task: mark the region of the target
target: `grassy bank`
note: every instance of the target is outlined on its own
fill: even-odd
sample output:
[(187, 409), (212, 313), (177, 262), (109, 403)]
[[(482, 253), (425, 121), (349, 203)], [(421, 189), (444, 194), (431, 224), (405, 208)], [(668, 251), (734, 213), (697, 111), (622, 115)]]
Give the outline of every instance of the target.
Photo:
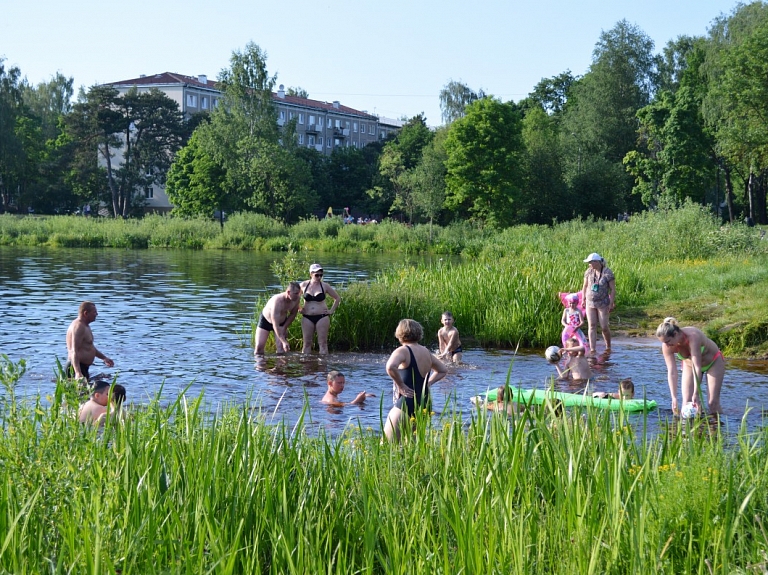
[(0, 411), (4, 433), (0, 436), (2, 497), (0, 501), (0, 571), (12, 573), (524, 573), (752, 573), (766, 570), (768, 491), (768, 447), (764, 431), (754, 436), (741, 430), (725, 449), (719, 437), (699, 429), (644, 438), (642, 419), (627, 423), (620, 414), (572, 412), (562, 419), (546, 408), (511, 418), (477, 413), (468, 426), (448, 410), (439, 422), (420, 421), (413, 437), (399, 447), (380, 443), (378, 432), (354, 428), (338, 438), (270, 425), (248, 407), (219, 407), (213, 416), (202, 401), (181, 399), (165, 408), (153, 403), (121, 424), (110, 420), (103, 431), (83, 427), (54, 405), (16, 403), (11, 396), (18, 367), (3, 359), (1, 372), (6, 389)]
[[(331, 322), (330, 342), (335, 349), (384, 350), (394, 345), (393, 330), (399, 320), (409, 316), (425, 325), (425, 343), (434, 345), (442, 311), (452, 310), (463, 339), (472, 345), (512, 348), (517, 346), (541, 348), (560, 342), (562, 306), (557, 296), (560, 291), (580, 291), (586, 264), (581, 263), (586, 253), (600, 251), (617, 278), (617, 308), (611, 317), (613, 332), (650, 335), (665, 316), (674, 315), (684, 325), (700, 325), (728, 356), (764, 356), (768, 354), (768, 312), (763, 302), (768, 283), (768, 240), (762, 240), (757, 230), (743, 226), (721, 226), (698, 207), (691, 206), (674, 212), (638, 215), (629, 223), (597, 222), (572, 222), (551, 227), (521, 227), (509, 229), (477, 245), (465, 246), (461, 263), (456, 266), (447, 260), (417, 267), (405, 266), (381, 271), (372, 282), (347, 286), (342, 290), (343, 303)], [(283, 280), (302, 276), (310, 255), (284, 257), (292, 265), (280, 266)], [(298, 321), (291, 328), (292, 339), (300, 346), (301, 335)]]

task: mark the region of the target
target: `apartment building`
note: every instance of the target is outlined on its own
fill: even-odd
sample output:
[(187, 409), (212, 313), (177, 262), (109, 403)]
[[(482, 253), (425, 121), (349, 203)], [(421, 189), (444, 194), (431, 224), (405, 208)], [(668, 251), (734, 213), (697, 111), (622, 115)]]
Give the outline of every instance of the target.
[[(296, 135), (299, 145), (305, 146), (329, 156), (335, 148), (346, 147), (361, 148), (399, 130), (403, 123), (389, 119), (382, 130), (377, 116), (342, 105), (339, 101), (327, 102), (288, 95), (281, 84), (276, 92), (271, 95), (276, 108), (278, 125), (282, 126), (295, 119)], [(177, 102), (186, 119), (198, 113), (211, 112), (220, 104), (222, 93), (216, 88), (216, 82), (208, 80), (207, 75), (189, 76), (168, 72), (152, 75), (142, 75), (137, 78), (105, 84), (114, 88), (122, 95), (134, 87), (140, 92), (156, 88)], [(146, 211), (167, 211), (172, 208), (162, 186), (156, 185), (145, 189)]]

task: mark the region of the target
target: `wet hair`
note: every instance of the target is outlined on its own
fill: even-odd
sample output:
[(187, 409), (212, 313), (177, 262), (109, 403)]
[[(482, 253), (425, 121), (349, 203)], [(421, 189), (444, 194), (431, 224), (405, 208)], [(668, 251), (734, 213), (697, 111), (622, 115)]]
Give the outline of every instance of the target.
[(505, 386), (501, 386), (497, 388), (497, 396), (496, 398), (499, 403), (503, 402), (505, 399), (506, 391), (507, 387)]
[(301, 284), (297, 281), (291, 281), (288, 285), (288, 291), (290, 291), (294, 289), (301, 291)]
[(337, 370), (331, 370), (327, 375), (327, 383), (330, 383), (329, 384), (335, 380), (339, 377), (345, 377), (343, 373)]
[(423, 336), (423, 328), (418, 322), (412, 319), (404, 319), (399, 322), (395, 332), (395, 337), (401, 342), (417, 342), (421, 340)]
[(626, 378), (619, 381), (619, 395), (624, 397), (633, 398), (635, 391), (634, 384), (630, 378)]
[(680, 332), (680, 328), (677, 321), (674, 317), (667, 317), (658, 327), (655, 334), (657, 338), (662, 338), (671, 337), (675, 335)]
[(120, 407), (126, 399), (126, 390), (124, 386), (120, 384), (114, 384), (112, 388), (112, 400), (116, 407)]
[(444, 311), (442, 314), (442, 316), (453, 319), (454, 317), (451, 311)]
[(96, 308), (95, 304), (91, 301), (86, 300), (81, 303), (79, 307), (79, 314), (81, 315), (86, 311), (91, 310)]

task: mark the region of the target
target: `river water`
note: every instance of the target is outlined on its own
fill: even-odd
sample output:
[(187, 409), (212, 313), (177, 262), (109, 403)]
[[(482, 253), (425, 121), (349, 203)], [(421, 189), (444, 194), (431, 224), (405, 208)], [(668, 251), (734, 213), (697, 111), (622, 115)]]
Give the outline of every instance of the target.
[[(281, 290), (268, 266), (280, 255), (249, 252), (9, 248), (0, 246), (0, 289), (4, 309), (0, 317), (0, 352), (15, 361), (24, 358), (28, 368), (16, 391), (24, 397), (52, 395), (56, 360), (66, 361), (65, 333), (83, 299), (95, 301), (100, 314), (92, 326), (97, 347), (116, 362), (112, 370), (97, 362), (90, 373), (105, 372), (127, 387), (129, 403), (145, 404), (158, 395), (164, 405), (176, 399), (185, 388), (189, 398), (203, 394), (208, 405), (248, 403), (276, 421), (296, 422), (304, 411), (305, 423), (337, 432), (351, 423), (378, 431), (391, 403), (391, 383), (384, 371), (387, 353), (336, 353), (327, 357), (303, 356), (299, 353), (255, 359), (250, 344), (249, 328), (256, 297)], [(473, 411), (468, 398), (503, 383), (542, 388), (554, 373), (554, 368), (544, 360), (540, 351), (465, 349), (462, 366), (452, 367), (448, 376), (432, 388), (436, 414), (457, 409), (468, 415)], [(596, 369), (595, 389), (615, 391), (619, 379), (632, 376), (638, 395), (657, 400), (661, 408), (647, 417), (652, 428), (671, 417), (665, 367), (656, 340), (617, 339), (611, 357), (601, 357)], [(761, 426), (763, 405), (768, 403), (768, 367), (765, 362), (728, 362), (721, 400), (728, 425), (735, 429), (748, 406), (749, 427)], [(403, 259), (402, 255), (331, 254), (321, 257), (326, 281), (338, 288), (351, 281), (362, 280)], [(351, 400), (361, 389), (376, 394), (361, 407), (329, 408), (318, 402), (326, 390), (325, 375), (332, 368), (346, 373), (348, 383), (341, 399)]]

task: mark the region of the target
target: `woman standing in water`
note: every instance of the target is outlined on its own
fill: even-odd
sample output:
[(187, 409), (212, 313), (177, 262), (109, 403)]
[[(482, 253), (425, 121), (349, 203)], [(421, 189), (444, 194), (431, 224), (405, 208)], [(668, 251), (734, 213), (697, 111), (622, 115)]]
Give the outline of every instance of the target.
[[(328, 335), (330, 327), (330, 317), (337, 309), (341, 301), (339, 294), (328, 284), (322, 281), (324, 270), (319, 264), (315, 263), (310, 266), (310, 279), (301, 283), (301, 288), (304, 300), (304, 304), (301, 309), (302, 319), (301, 323), (303, 339), (303, 348), (302, 353), (307, 354), (311, 353), (314, 336), (317, 332), (319, 353), (324, 355), (328, 354)], [(326, 300), (329, 296), (334, 302), (329, 310)]]
[(395, 335), (401, 345), (390, 356), (386, 365), (386, 371), (392, 380), (394, 405), (388, 415), (384, 430), (384, 434), (389, 441), (400, 439), (400, 421), (403, 416), (410, 417), (420, 408), (429, 408), (429, 389), (431, 385), (445, 377), (447, 370), (443, 363), (425, 347), (418, 343), (423, 338), (423, 327), (413, 319), (403, 319), (398, 324)]
[(699, 388), (702, 382), (703, 374), (707, 374), (708, 402), (708, 414), (717, 414), (721, 412), (720, 393), (724, 376), (725, 366), (723, 355), (716, 344), (696, 327), (680, 327), (675, 318), (668, 317), (657, 327), (656, 336), (662, 343), (662, 350), (666, 365), (673, 412), (678, 413), (677, 391), (678, 377), (676, 358), (682, 360), (682, 405), (691, 402), (699, 408)]
[(594, 355), (596, 351), (597, 325), (599, 323), (606, 346), (606, 352), (611, 350), (611, 334), (609, 325), (610, 313), (615, 307), (615, 278), (612, 270), (605, 265), (605, 260), (597, 253), (592, 253), (583, 262), (590, 264), (585, 272), (582, 290), (583, 300), (586, 305), (586, 312), (588, 324), (588, 337), (590, 354)]

